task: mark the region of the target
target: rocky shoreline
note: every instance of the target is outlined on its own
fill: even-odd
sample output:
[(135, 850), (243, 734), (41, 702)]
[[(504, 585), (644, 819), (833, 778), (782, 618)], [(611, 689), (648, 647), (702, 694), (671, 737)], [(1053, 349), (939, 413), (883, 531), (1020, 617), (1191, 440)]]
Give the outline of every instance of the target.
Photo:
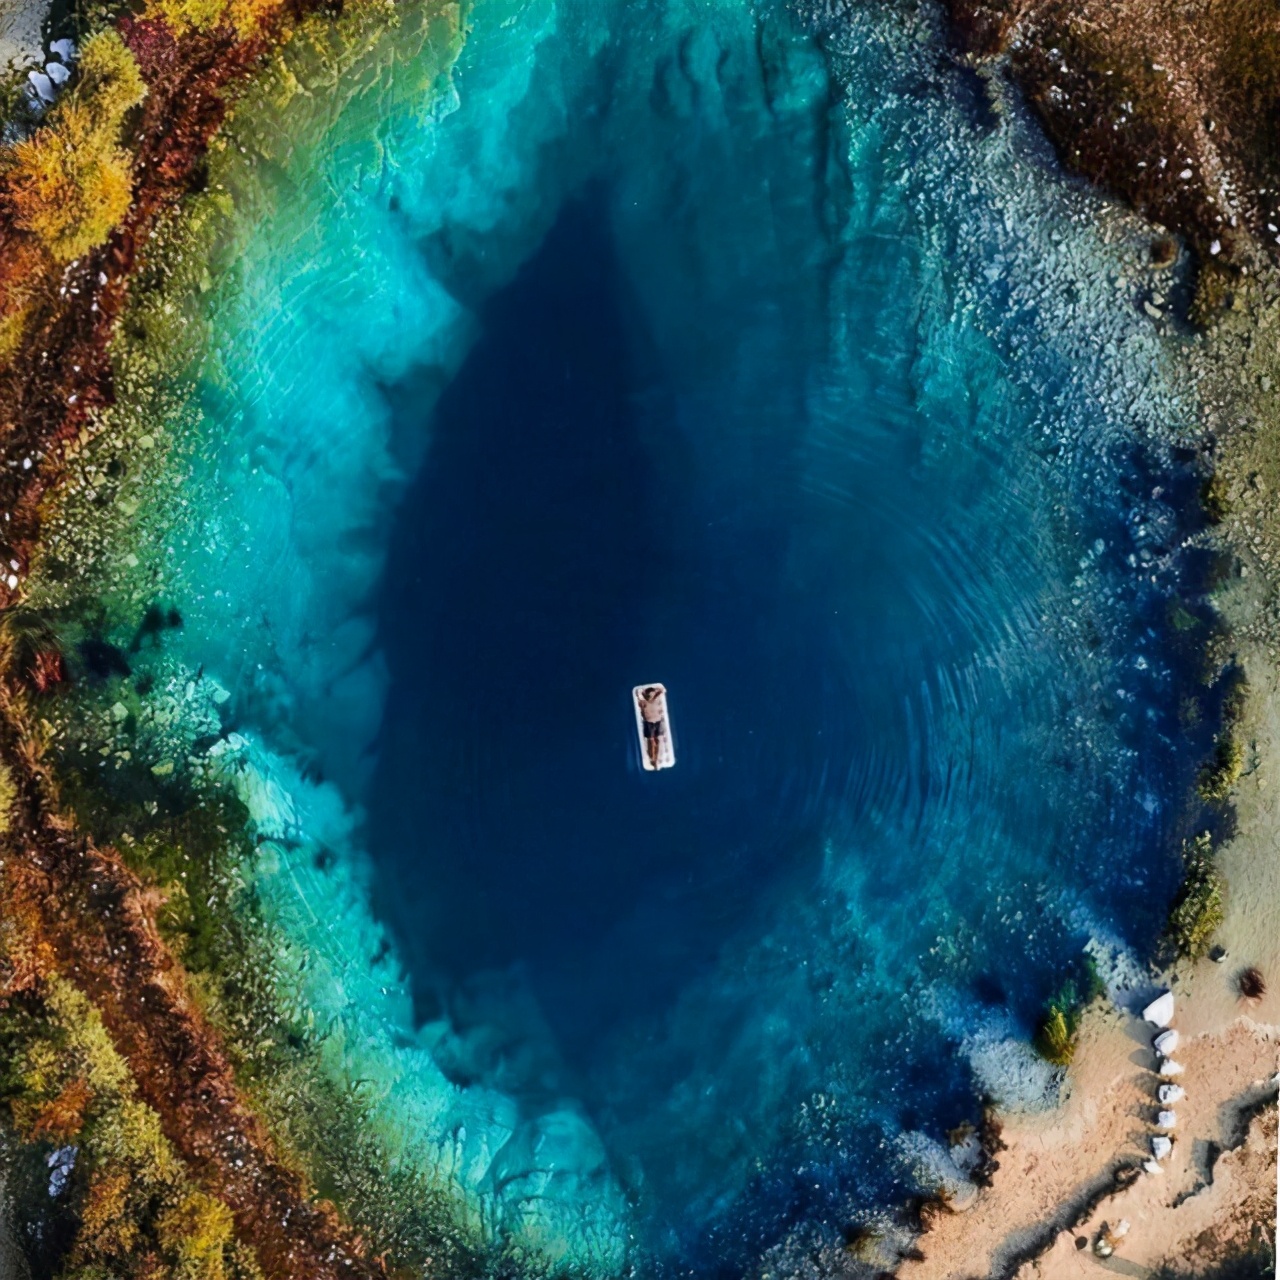
[[(1177, 991), (1186, 1067), (1167, 1162), (1152, 1160), (1152, 1138), (1161, 1137), (1158, 1063), (1138, 1010), (1097, 1002), (1084, 1013), (1065, 1104), (1048, 1116), (1002, 1117), (992, 1177), (961, 1213), (928, 1211), (913, 1247), (884, 1256), (898, 1276), (929, 1280), (1088, 1276), (1103, 1264), (1141, 1276), (1270, 1275), (1275, 1262), (1277, 1070), (1280, 1066), (1280, 1004), (1273, 986), (1256, 996), (1244, 974), (1280, 974), (1280, 815), (1269, 792), (1280, 755), (1280, 465), (1278, 324), (1280, 295), (1276, 274), (1280, 147), (1268, 131), (1280, 94), (1280, 21), (1273, 10), (1233, 4), (1167, 5), (1146, 0), (1105, 6), (990, 0), (951, 0), (952, 38), (961, 57), (985, 76), (1005, 76), (1019, 88), (1067, 167), (1119, 196), (1158, 223), (1150, 264), (1157, 269), (1178, 257), (1177, 236), (1193, 251), (1194, 282), (1181, 296), (1137, 298), (1154, 320), (1203, 337), (1194, 363), (1206, 410), (1200, 427), (1213, 477), (1203, 496), (1214, 528), (1204, 541), (1221, 558), (1212, 597), (1224, 627), (1209, 643), (1211, 667), (1241, 669), (1249, 689), (1238, 762), (1208, 793), (1230, 808), (1215, 858), (1228, 890), (1214, 959), (1183, 960), (1158, 975)], [(1240, 59), (1251, 69), (1241, 85)]]
[(1225, 283), (1275, 260), (1280, 202), (1280, 138), (1275, 134), (1274, 103), (1280, 88), (1280, 17), (1272, 6), (1252, 0), (1198, 0), (1190, 5), (1154, 0), (1075, 4), (1051, 0), (948, 0), (957, 48), (976, 63), (995, 62), (1013, 79), (1044, 126), (1064, 164), (1120, 196), (1151, 219), (1189, 240), (1206, 268), (1219, 271)]
[[(115, 25), (147, 91), (129, 143), (132, 194), (127, 215), (105, 242), (65, 263), (41, 244), (38, 232), (23, 226), (12, 199), (0, 200), (0, 319), (22, 331), (0, 366), (5, 467), (0, 473), (6, 573), (1, 579), (0, 750), (5, 808), (0, 876), (0, 1020), (7, 1047), (6, 1106), (29, 1116), (17, 1132), (29, 1144), (76, 1140), (94, 1161), (78, 1225), (53, 1225), (63, 1242), (17, 1233), (20, 1240), (78, 1265), (124, 1267), (128, 1274), (208, 1274), (248, 1280), (255, 1276), (376, 1277), (392, 1274), (370, 1238), (316, 1191), (317, 1166), (271, 1134), (243, 1080), (243, 1049), (209, 1021), (207, 989), (196, 990), (162, 922), (167, 898), (125, 861), (118, 848), (97, 843), (66, 804), (65, 781), (48, 768), (47, 719), (73, 671), (49, 631), (23, 610), (27, 573), (39, 553), (43, 509), (116, 400), (112, 336), (129, 308), (139, 271), (167, 269), (150, 250), (184, 202), (203, 188), (206, 156), (238, 89), (322, 6), (303, 3), (272, 8), (245, 34), (229, 20), (176, 33), (161, 17), (122, 16)], [(68, 1055), (58, 1074), (73, 1076), (48, 1096), (44, 1078), (17, 1069), (59, 1020), (50, 1002), (67, 982), (90, 1001), (83, 1016), (110, 1036), (109, 1061), (97, 1074)], [(140, 1146), (111, 1136), (111, 1126), (129, 1122), (139, 1104), (159, 1130)], [(5, 1143), (9, 1186), (21, 1181), (21, 1153)], [(466, 1272), (456, 1244), (439, 1248), (453, 1272)], [(131, 1183), (150, 1204), (126, 1208)], [(67, 117), (54, 109), (46, 126), (58, 130)], [(224, 839), (225, 857), (234, 860), (236, 844)]]

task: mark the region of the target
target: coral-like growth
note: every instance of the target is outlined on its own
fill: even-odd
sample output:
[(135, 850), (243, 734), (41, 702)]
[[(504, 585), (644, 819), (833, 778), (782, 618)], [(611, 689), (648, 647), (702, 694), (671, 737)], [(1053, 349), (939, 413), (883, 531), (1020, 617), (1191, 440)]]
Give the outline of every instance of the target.
[(1187, 843), (1184, 848), (1185, 877), (1170, 914), (1168, 925), (1168, 937), (1178, 953), (1192, 959), (1200, 959), (1208, 954), (1215, 933), (1224, 919), (1224, 879), (1214, 865), (1211, 840), (1207, 832)]

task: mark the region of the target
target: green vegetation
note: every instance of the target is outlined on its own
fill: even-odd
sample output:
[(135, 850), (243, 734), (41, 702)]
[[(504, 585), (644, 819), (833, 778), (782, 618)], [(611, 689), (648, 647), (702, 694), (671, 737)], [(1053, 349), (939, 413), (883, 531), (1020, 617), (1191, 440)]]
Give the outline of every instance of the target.
[(1218, 684), (1223, 691), (1220, 713), (1221, 724), (1211, 759), (1201, 769), (1197, 779), (1197, 791), (1206, 804), (1220, 805), (1229, 798), (1231, 791), (1242, 775), (1245, 762), (1245, 750), (1242, 738), (1242, 724), (1247, 701), (1247, 682), (1242, 670), (1232, 666)]
[(91, 37), (82, 51), (79, 83), (51, 112), (48, 123), (30, 137), (16, 142), (4, 160), (4, 190), (18, 226), (32, 233), (55, 261), (70, 262), (103, 242), (128, 211), (132, 195), (131, 155), (120, 145), (125, 114), (145, 96), (145, 86), (132, 55), (116, 32), (108, 28)]
[[(435, 93), (462, 40), (454, 6), (353, 0), (338, 21), (329, 13), (298, 21), (298, 34), (237, 97), (234, 120), (210, 150), (208, 185), (161, 220), (142, 248), (112, 348), (116, 397), (89, 435), (69, 445), (68, 484), (48, 501), (20, 625), (0, 637), (0, 654), (39, 738), (38, 760), (51, 774), (59, 811), (99, 844), (114, 846), (147, 886), (161, 936), (181, 960), (203, 1014), (220, 1034), (246, 1101), (263, 1117), (278, 1155), (360, 1232), (370, 1256), (385, 1252), (397, 1267), (453, 1277), (554, 1271), (552, 1263), (488, 1245), (469, 1205), (386, 1124), (376, 1092), (347, 1077), (333, 1025), (307, 1006), (297, 971), (298, 955), (264, 918), (251, 887), (261, 850), (234, 793), (191, 763), (220, 732), (180, 691), (192, 680), (157, 644), (127, 655), (132, 673), (93, 681), (75, 679), (79, 641), (114, 638), (125, 653), (142, 616), (166, 583), (162, 532), (181, 500), (182, 453), (205, 441), (192, 374), (204, 352), (210, 289), (225, 287), (221, 267), (235, 264), (236, 238), (259, 211), (242, 209), (234, 222), (231, 191), (249, 204), (259, 189), (246, 153), (279, 161), (280, 140), (316, 146), (342, 109), (381, 110), (367, 95), (368, 70), (402, 65), (397, 92), (419, 104)], [(51, 1077), (37, 1094), (18, 1079), (6, 1083), (11, 1123), (0, 1123), (0, 1156), (31, 1167), (32, 1204), (67, 1215), (65, 1246), (48, 1273), (83, 1280), (121, 1280), (144, 1273), (204, 1280), (243, 1280), (250, 1275), (230, 1234), (226, 1208), (186, 1175), (168, 1145), (154, 1146), (155, 1168), (89, 1157), (88, 1137), (106, 1110), (156, 1119), (135, 1097), (124, 1065), (112, 1095), (77, 1066), (75, 1022), (101, 1025), (85, 1000), (64, 1019), (44, 997), (44, 985), (0, 1010), (0, 1069), (39, 1041)], [(102, 195), (102, 173), (83, 173), (52, 144), (67, 141), (63, 116), (100, 144), (128, 183), (127, 114), (142, 88), (110, 70), (110, 49), (51, 113), (23, 171), (11, 153), (0, 164), (0, 196), (16, 211), (15, 190), (27, 197), (26, 243), (42, 262), (109, 232), (107, 217), (70, 219), (48, 206), (49, 173), (79, 198), (81, 186)], [(149, 7), (191, 30), (228, 18), (242, 31), (277, 2), (157, 0)], [(69, 1133), (82, 1152), (67, 1194), (50, 1204), (44, 1157)], [(29, 937), (12, 937), (0, 976), (49, 963)], [(74, 668), (55, 695), (33, 678), (38, 658), (56, 654)], [(14, 920), (9, 910), (0, 917), (0, 948)], [(108, 35), (125, 62), (134, 63), (116, 36)], [(294, 118), (287, 135), (280, 120), (287, 108)], [(114, 136), (101, 122), (115, 114)]]
[(1214, 865), (1212, 841), (1207, 832), (1184, 844), (1183, 855), (1185, 870), (1184, 881), (1172, 907), (1167, 928), (1168, 937), (1178, 954), (1191, 959), (1198, 959), (1208, 955), (1214, 935), (1224, 919), (1225, 881)]
[(0, 761), (0, 835), (7, 833), (11, 822), (10, 814), (17, 795), (11, 772), (7, 765)]
[(1056, 1066), (1067, 1068), (1073, 1060), (1082, 1013), (1085, 1007), (1105, 992), (1105, 986), (1092, 956), (1086, 955), (1083, 962), (1084, 972), (1084, 986), (1083, 993), (1074, 980), (1065, 982), (1059, 992), (1049, 1000), (1035, 1030), (1033, 1045), (1042, 1058)]
[(1063, 1067), (1069, 1066), (1074, 1056), (1080, 1011), (1074, 1006), (1061, 1003), (1055, 998), (1048, 1006), (1036, 1030), (1034, 1045), (1042, 1057), (1052, 1064)]
[(222, 20), (228, 6), (226, 0), (150, 0), (148, 7), (149, 16), (161, 17), (178, 35), (183, 35), (194, 29), (207, 30), (216, 27)]
[(219, 1279), (227, 1273), (223, 1263), (226, 1251), (233, 1243), (233, 1220), (231, 1212), (225, 1204), (199, 1191), (192, 1191), (157, 1219), (157, 1235), (163, 1250), (176, 1259), (175, 1277)]
[(1201, 771), (1197, 781), (1197, 789), (1202, 799), (1207, 803), (1221, 804), (1229, 798), (1230, 792), (1242, 774), (1245, 758), (1243, 745), (1232, 734), (1220, 737), (1211, 760)]
[(1227, 482), (1222, 473), (1215, 470), (1203, 483), (1200, 489), (1200, 502), (1207, 518), (1213, 524), (1220, 524), (1230, 513), (1231, 507), (1227, 492)]
[(1186, 607), (1182, 602), (1175, 598), (1170, 603), (1168, 616), (1170, 624), (1176, 632), (1187, 632), (1196, 629), (1200, 624), (1200, 620), (1192, 613)]
[(1092, 954), (1086, 953), (1084, 957), (1085, 985), (1082, 999), (1085, 1006), (1106, 994), (1107, 989), (1096, 960)]
[(1063, 1006), (1052, 1000), (1036, 1028), (1036, 1050), (1042, 1058), (1056, 1066), (1070, 1066), (1075, 1053), (1075, 1035), (1079, 1025), (1078, 1011), (1069, 1006)]

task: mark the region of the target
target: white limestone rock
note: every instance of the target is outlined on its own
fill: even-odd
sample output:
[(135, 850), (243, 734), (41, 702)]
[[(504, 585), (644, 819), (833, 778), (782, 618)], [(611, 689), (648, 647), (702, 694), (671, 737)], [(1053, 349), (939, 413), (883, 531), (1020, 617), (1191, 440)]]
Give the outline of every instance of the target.
[(1174, 997), (1172, 992), (1165, 992), (1145, 1007), (1142, 1012), (1143, 1019), (1159, 1028), (1168, 1028), (1173, 1021), (1174, 1013)]
[(55, 96), (55, 92), (53, 84), (49, 77), (42, 72), (34, 69), (28, 72), (28, 79), (37, 96), (44, 102), (53, 103)]
[(70, 77), (70, 69), (62, 63), (57, 61), (50, 61), (45, 66), (45, 73), (54, 85), (63, 85)]
[(1168, 1158), (1172, 1151), (1172, 1142), (1168, 1137), (1161, 1135), (1155, 1135), (1151, 1141), (1152, 1153), (1156, 1161), (1162, 1161)]
[(1149, 1175), (1163, 1175), (1163, 1168), (1153, 1159), (1148, 1159), (1143, 1162), (1142, 1169)]
[(1185, 1095), (1185, 1091), (1180, 1085), (1172, 1084), (1162, 1084), (1158, 1089), (1158, 1099), (1161, 1104), (1172, 1104), (1181, 1100)]
[(1174, 1029), (1168, 1029), (1160, 1033), (1154, 1040), (1154, 1048), (1161, 1055), (1167, 1057), (1175, 1052), (1180, 1042), (1179, 1033)]
[(1165, 1057), (1161, 1062), (1159, 1068), (1159, 1076), (1166, 1078), (1171, 1078), (1183, 1074), (1185, 1067), (1180, 1063), (1170, 1058)]
[(69, 38), (62, 38), (52, 42), (50, 46), (51, 52), (65, 63), (69, 63), (75, 58), (77, 51), (75, 42)]
[(1158, 1112), (1156, 1121), (1157, 1127), (1166, 1131), (1174, 1129), (1177, 1124), (1177, 1120), (1176, 1113), (1171, 1110), (1162, 1110)]

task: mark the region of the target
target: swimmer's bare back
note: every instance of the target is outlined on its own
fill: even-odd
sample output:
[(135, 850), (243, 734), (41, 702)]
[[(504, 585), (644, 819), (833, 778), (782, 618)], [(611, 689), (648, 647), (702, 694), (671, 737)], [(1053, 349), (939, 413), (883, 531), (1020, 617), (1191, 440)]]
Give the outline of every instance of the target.
[(653, 772), (674, 766), (675, 755), (665, 686), (655, 683), (634, 686), (633, 691), (633, 703), (635, 710), (642, 765), (645, 771)]

